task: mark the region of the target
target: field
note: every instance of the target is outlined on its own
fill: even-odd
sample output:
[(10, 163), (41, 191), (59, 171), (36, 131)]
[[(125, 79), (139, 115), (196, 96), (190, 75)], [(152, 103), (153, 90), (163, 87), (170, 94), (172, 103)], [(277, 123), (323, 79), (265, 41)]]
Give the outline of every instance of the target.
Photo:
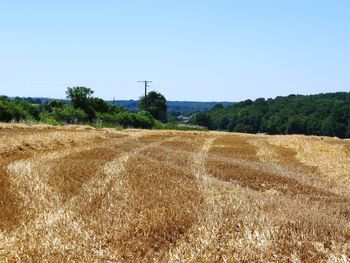
[(53, 127), (43, 126), (7, 125), (3, 124), (0, 129), (0, 262), (176, 262), (350, 262), (350, 141), (324, 137), (248, 135), (231, 133), (201, 132), (157, 131), (97, 129), (81, 126)]

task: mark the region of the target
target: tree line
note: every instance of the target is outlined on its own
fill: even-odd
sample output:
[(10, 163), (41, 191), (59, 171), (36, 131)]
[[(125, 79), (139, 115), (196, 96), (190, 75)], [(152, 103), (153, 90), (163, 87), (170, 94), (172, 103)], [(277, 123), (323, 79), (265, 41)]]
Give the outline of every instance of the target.
[(237, 132), (254, 133), (281, 134), (298, 134), (315, 135), (336, 136), (340, 138), (350, 138), (350, 93), (344, 92), (337, 92), (314, 95), (291, 95), (284, 97), (279, 96), (274, 99), (269, 99), (259, 98), (254, 101), (250, 100), (243, 101), (226, 107), (220, 104), (215, 105), (211, 110), (205, 113), (198, 113), (192, 118), (192, 123), (204, 126), (212, 130), (224, 130)]
[[(50, 100), (43, 103), (37, 103), (31, 99), (24, 99), (16, 98), (12, 100), (5, 96), (0, 96), (0, 121), (5, 122), (9, 122), (13, 121), (17, 122), (24, 121), (40, 122), (54, 125), (71, 124), (99, 124), (105, 126), (115, 126), (141, 128), (151, 128), (155, 126), (157, 122), (166, 121), (167, 112), (166, 101), (165, 97), (161, 94), (153, 91), (149, 93), (146, 98), (141, 97), (139, 103), (140, 112), (129, 112), (121, 107), (107, 103), (103, 99), (93, 96), (94, 92), (92, 89), (84, 87), (67, 88), (66, 95), (68, 101), (58, 100)], [(147, 102), (145, 105), (145, 98)]]

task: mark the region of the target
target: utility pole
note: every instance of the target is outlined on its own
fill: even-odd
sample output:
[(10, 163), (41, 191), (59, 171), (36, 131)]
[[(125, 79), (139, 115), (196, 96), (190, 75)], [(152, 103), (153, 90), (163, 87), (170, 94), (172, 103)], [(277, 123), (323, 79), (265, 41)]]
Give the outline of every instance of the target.
[(153, 82), (152, 81), (148, 81), (147, 80), (143, 81), (137, 81), (140, 83), (144, 83), (145, 93), (144, 99), (145, 105), (145, 111), (147, 111), (147, 99), (146, 101), (147, 93), (147, 88), (151, 85), (149, 84)]

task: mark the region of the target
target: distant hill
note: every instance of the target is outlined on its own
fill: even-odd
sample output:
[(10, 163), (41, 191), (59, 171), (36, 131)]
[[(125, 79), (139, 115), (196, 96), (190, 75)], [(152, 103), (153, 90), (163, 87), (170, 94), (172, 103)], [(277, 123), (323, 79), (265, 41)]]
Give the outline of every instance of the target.
[[(231, 105), (234, 103), (232, 102), (211, 102), (189, 101), (167, 101), (168, 111), (170, 113), (176, 116), (181, 115), (187, 116), (196, 112), (204, 112), (208, 111), (213, 108), (216, 104), (221, 104), (226, 107)], [(114, 104), (122, 107), (128, 110), (133, 111), (137, 111), (138, 109), (138, 101), (134, 100), (116, 100), (115, 99)], [(108, 103), (113, 103), (113, 101), (108, 101)]]
[[(167, 101), (168, 113), (172, 115), (177, 116), (181, 115), (186, 116), (192, 115), (193, 113), (200, 112), (206, 112), (212, 109), (216, 104), (221, 104), (225, 107), (235, 104), (232, 102), (213, 102), (191, 101)], [(138, 105), (138, 100), (115, 100), (113, 101), (106, 101), (107, 103), (114, 104), (118, 106), (122, 107), (129, 111), (135, 112), (139, 110)], [(10, 99), (15, 99), (24, 100), (36, 104), (42, 104), (48, 101), (56, 100), (54, 98), (34, 97), (10, 97)], [(62, 100), (65, 101), (67, 100)]]

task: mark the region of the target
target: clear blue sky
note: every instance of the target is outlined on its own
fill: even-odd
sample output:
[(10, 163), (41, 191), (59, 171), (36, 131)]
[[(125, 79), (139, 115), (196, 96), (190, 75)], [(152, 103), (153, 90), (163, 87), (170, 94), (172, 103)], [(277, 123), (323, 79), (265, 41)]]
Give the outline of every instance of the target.
[(235, 101), (292, 94), (307, 94), (350, 90), (350, 1), (331, 0), (239, 0), (167, 0), (127, 1), (109, 0), (93, 1), (83, 0), (38, 1), (2, 0), (0, 4), (0, 94), (12, 96), (38, 96), (64, 98), (67, 86), (86, 86), (95, 90), (95, 95), (107, 99), (137, 99), (143, 92), (138, 80), (148, 79), (153, 80), (152, 88), (162, 93), (170, 100)]

